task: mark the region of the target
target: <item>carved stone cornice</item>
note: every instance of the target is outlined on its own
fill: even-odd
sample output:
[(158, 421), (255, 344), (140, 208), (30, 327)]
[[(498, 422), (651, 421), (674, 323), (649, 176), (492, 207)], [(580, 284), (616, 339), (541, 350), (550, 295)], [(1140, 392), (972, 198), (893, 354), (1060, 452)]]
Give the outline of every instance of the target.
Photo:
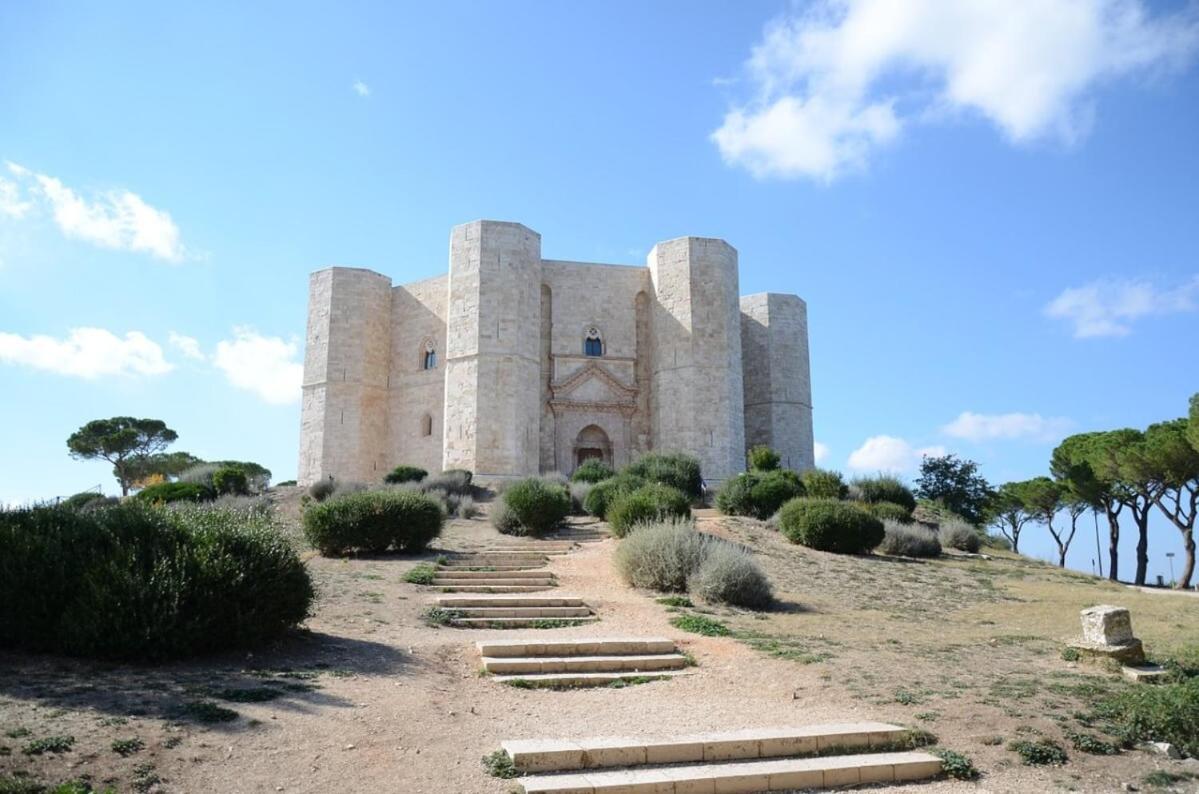
[(548, 403), (556, 417), (568, 412), (592, 412), (617, 413), (629, 419), (636, 413), (637, 407), (635, 403), (620, 403), (576, 401), (557, 399), (551, 399)]

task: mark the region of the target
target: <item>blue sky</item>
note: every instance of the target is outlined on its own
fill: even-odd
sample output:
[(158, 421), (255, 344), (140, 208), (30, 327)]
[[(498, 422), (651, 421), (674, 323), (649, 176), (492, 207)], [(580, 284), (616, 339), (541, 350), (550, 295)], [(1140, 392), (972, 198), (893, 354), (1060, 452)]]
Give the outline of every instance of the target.
[[(295, 475), (307, 273), (334, 263), (373, 268), (404, 282), (444, 271), (450, 226), (480, 217), (520, 221), (542, 233), (546, 257), (640, 263), (653, 242), (687, 234), (724, 237), (740, 251), (742, 292), (798, 292), (809, 304), (816, 430), (827, 467), (911, 474), (922, 449), (945, 449), (976, 459), (993, 482), (1042, 474), (1054, 443), (1069, 432), (1145, 424), (1180, 415), (1199, 384), (1194, 361), (1199, 331), (1199, 93), (1196, 65), (1199, 11), (1194, 4), (1101, 0), (1013, 7), (981, 0), (957, 3), (848, 1), (807, 3), (203, 4), (4, 4), (0, 10), (0, 408), (7, 419), (0, 465), (0, 502), (23, 502), (113, 484), (107, 466), (69, 460), (64, 438), (90, 418), (121, 414), (161, 417), (181, 434), (177, 447), (204, 457), (261, 460), (282, 480)], [(1150, 573), (1166, 573), (1165, 551), (1180, 549), (1176, 529), (1155, 523)], [(1094, 542), (1081, 537), (1069, 563), (1090, 571)], [(1032, 527), (1027, 551), (1046, 556), (1052, 547), (1045, 529)]]

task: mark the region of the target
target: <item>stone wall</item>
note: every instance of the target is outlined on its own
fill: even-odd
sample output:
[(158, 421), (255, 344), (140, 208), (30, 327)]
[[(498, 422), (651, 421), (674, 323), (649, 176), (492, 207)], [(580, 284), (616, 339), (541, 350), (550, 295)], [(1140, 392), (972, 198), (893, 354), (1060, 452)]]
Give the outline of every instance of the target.
[[(392, 291), (391, 353), (389, 406), (389, 467), (403, 464), (416, 465), (432, 473), (441, 471), (444, 427), (446, 330), (448, 277), (446, 275), (396, 287)], [(436, 368), (424, 370), (426, 343), (432, 343), (436, 356)]]

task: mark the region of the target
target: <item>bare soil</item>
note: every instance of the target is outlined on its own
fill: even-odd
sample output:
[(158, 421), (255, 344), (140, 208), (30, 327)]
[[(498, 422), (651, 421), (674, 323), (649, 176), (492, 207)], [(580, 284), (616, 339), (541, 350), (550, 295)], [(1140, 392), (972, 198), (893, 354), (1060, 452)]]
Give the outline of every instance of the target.
[[(79, 778), (120, 791), (207, 792), (509, 792), (513, 782), (488, 777), (479, 760), (506, 739), (646, 736), (865, 719), (892, 721), (931, 730), (941, 745), (970, 756), (984, 774), (979, 784), (951, 780), (895, 788), (915, 791), (1122, 791), (1155, 769), (1181, 771), (1185, 763), (1131, 750), (1109, 758), (1076, 752), (1063, 737), (1092, 694), (1127, 686), (1117, 674), (1061, 660), (1062, 641), (1077, 631), (1080, 608), (1112, 602), (1132, 609), (1134, 628), (1153, 654), (1199, 639), (1199, 616), (1187, 600), (1145, 593), (1004, 554), (991, 558), (924, 561), (879, 557), (839, 557), (792, 546), (759, 522), (698, 511), (700, 528), (754, 547), (774, 583), (780, 606), (767, 614), (696, 607), (732, 627), (734, 637), (700, 637), (670, 626), (671, 610), (617, 580), (609, 560), (618, 540), (593, 543), (551, 563), (563, 594), (583, 595), (602, 619), (593, 625), (541, 630), (548, 637), (639, 635), (671, 636), (698, 661), (689, 676), (628, 687), (554, 691), (512, 689), (480, 674), (475, 640), (520, 637), (530, 632), (427, 627), (420, 615), (438, 592), (401, 581), (418, 558), (394, 556), (330, 560), (306, 553), (321, 595), (305, 630), (271, 648), (149, 668), (11, 653), (0, 655), (0, 776), (21, 774), (50, 783)], [(1071, 758), (1063, 768), (1026, 767), (1004, 745), (1010, 739), (1043, 735), (1062, 741)], [(452, 521), (427, 555), (508, 541), (481, 519)], [(75, 738), (67, 752), (26, 755), (26, 743), (53, 735)], [(228, 722), (206, 722), (185, 707), (200, 700), (237, 712)], [(298, 538), (298, 491), (280, 491), (278, 509)], [(139, 739), (143, 747), (123, 756), (112, 748), (115, 740)]]

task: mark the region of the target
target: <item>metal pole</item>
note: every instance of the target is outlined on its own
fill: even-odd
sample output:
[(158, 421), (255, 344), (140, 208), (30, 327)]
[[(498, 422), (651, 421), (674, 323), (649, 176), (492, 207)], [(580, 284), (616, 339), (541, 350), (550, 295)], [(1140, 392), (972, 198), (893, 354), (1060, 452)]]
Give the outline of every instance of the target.
[(1098, 511), (1094, 509), (1092, 510), (1095, 528), (1095, 535), (1097, 554), (1097, 558), (1099, 566), (1099, 577), (1102, 578), (1104, 574), (1103, 569), (1102, 553), (1101, 549), (1099, 531), (1097, 519)]
[(1169, 561), (1170, 570), (1171, 574), (1171, 587), (1175, 587), (1175, 579), (1173, 567), (1173, 563), (1174, 553), (1168, 552), (1166, 555)]

